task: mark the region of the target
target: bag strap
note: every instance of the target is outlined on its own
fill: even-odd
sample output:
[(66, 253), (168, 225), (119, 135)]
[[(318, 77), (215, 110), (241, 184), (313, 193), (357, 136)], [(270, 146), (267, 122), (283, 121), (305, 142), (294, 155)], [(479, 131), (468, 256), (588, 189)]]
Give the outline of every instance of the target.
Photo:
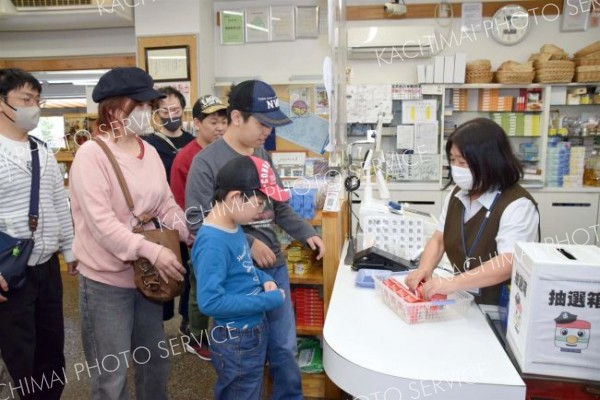
[(118, 180), (120, 186), (125, 198), (129, 211), (135, 216), (134, 211), (133, 213), (134, 207), (133, 200), (124, 177), (121, 169), (112, 152), (108, 147), (103, 141), (102, 139), (95, 137), (97, 138), (92, 139), (99, 145), (106, 155), (110, 162), (113, 168)]
[(105, 153), (111, 164), (115, 173), (130, 212), (137, 221), (137, 225), (133, 227), (133, 232), (140, 233), (144, 231), (143, 226), (149, 222), (154, 221), (155, 226), (159, 226), (155, 218), (147, 214), (143, 214), (139, 216), (134, 213), (134, 207), (133, 200), (121, 169), (112, 152), (103, 140), (97, 137), (93, 139), (101, 148)]
[(154, 133), (156, 136), (160, 138), (166, 143), (176, 152), (177, 152), (181, 149), (178, 149), (172, 141), (165, 135), (160, 132), (156, 131)]
[(37, 142), (30, 137), (29, 142), (32, 160), (32, 168), (31, 170), (32, 176), (30, 193), (29, 212), (28, 216), (29, 220), (28, 222), (32, 237), (37, 228), (39, 215), (39, 205), (40, 183), (40, 169), (39, 150)]

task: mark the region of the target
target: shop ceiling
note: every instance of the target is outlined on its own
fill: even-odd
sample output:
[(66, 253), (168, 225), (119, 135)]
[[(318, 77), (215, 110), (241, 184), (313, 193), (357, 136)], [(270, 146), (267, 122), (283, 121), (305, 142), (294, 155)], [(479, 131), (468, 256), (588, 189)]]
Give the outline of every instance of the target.
[(37, 31), (60, 30), (87, 29), (130, 27), (134, 27), (133, 2), (124, 0), (0, 0), (0, 31)]

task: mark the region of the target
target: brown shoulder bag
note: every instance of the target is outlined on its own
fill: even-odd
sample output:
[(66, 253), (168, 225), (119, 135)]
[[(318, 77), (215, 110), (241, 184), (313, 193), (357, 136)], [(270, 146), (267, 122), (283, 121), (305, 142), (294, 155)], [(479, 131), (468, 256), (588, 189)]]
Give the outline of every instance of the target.
[[(133, 232), (141, 234), (149, 241), (156, 243), (169, 249), (176, 255), (179, 262), (182, 263), (178, 231), (161, 227), (156, 218), (145, 214), (138, 216), (134, 213), (134, 204), (130, 193), (121, 170), (111, 151), (105, 143), (99, 137), (93, 140), (98, 143), (107, 156), (114, 170), (128, 206), (129, 210), (138, 223), (133, 229)], [(140, 258), (137, 260), (133, 261), (134, 275), (134, 279), (136, 286), (148, 299), (159, 302), (163, 302), (171, 300), (182, 293), (183, 287), (183, 283), (174, 279), (169, 279), (168, 284), (163, 280), (154, 266), (145, 258)], [(144, 230), (143, 226), (152, 221), (157, 229), (148, 230)]]

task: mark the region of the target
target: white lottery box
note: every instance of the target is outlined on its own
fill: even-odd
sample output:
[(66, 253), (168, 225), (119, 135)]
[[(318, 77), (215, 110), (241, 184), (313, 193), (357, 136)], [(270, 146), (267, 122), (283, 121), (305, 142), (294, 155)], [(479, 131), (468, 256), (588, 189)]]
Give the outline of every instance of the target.
[(600, 380), (600, 248), (590, 245), (564, 245), (533, 243), (517, 243), (514, 255), (507, 330), (507, 340), (523, 373), (573, 378), (596, 381)]

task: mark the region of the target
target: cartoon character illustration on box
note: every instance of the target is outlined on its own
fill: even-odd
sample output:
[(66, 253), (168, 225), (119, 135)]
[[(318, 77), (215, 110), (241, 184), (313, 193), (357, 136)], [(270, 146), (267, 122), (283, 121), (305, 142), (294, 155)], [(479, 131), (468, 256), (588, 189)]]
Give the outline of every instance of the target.
[(561, 352), (581, 353), (582, 350), (588, 348), (591, 328), (591, 323), (584, 320), (578, 320), (576, 315), (564, 311), (555, 319), (556, 325), (555, 342), (555, 346), (560, 348)]
[(515, 308), (514, 327), (516, 332), (519, 334), (521, 321), (522, 307), (519, 293), (517, 293), (515, 297)]

